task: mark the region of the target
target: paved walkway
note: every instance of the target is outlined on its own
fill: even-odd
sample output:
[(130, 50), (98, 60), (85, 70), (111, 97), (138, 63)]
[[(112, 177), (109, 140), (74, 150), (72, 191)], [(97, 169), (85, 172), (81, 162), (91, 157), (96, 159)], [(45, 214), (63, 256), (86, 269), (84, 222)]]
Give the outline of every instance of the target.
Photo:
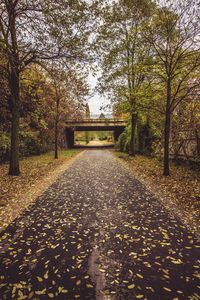
[(62, 299), (92, 299), (120, 299), (124, 300), (145, 299), (159, 300), (170, 299), (200, 299), (199, 251), (200, 246), (194, 236), (175, 218), (169, 215), (162, 206), (145, 188), (141, 183), (131, 177), (127, 172), (108, 151), (92, 150), (85, 152), (38, 200), (6, 229), (1, 235), (0, 276), (0, 299)]

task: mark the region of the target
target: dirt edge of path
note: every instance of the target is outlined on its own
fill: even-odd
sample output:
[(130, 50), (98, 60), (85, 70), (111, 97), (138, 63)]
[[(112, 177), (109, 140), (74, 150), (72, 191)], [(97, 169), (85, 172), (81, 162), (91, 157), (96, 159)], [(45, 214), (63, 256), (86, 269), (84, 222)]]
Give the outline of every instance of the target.
[(184, 208), (177, 204), (167, 196), (163, 190), (158, 189), (158, 187), (153, 186), (150, 181), (148, 181), (145, 179), (138, 173), (132, 168), (131, 164), (123, 159), (119, 158), (114, 152), (111, 152), (114, 157), (129, 173), (134, 179), (136, 179), (142, 183), (158, 200), (165, 207), (169, 213), (170, 214), (174, 216), (180, 220), (182, 224), (184, 224), (188, 229), (194, 233), (196, 237), (200, 240), (200, 228), (199, 230), (200, 225), (193, 221), (192, 215), (186, 211), (185, 212)]
[(4, 230), (14, 219), (20, 216), (23, 211), (36, 201), (38, 197), (42, 195), (48, 188), (50, 186), (56, 181), (58, 177), (62, 175), (74, 162), (80, 158), (84, 152), (85, 151), (82, 151), (66, 161), (57, 167), (53, 170), (50, 170), (46, 176), (41, 179), (37, 180), (37, 181), (34, 186), (27, 190), (27, 192), (20, 195), (19, 195), (18, 199), (15, 199), (2, 208), (1, 207), (0, 216), (0, 232)]

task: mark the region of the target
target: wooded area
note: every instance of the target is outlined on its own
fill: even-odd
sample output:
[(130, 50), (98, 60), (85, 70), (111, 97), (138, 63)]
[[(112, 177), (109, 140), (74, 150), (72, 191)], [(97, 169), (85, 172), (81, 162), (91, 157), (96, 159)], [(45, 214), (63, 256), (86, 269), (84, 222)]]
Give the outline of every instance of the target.
[(67, 2), (63, 1), (24, 1), (0, 1), (0, 9), (1, 67), (1, 96), (0, 100), (1, 110), (1, 159), (10, 158), (10, 164), (9, 175), (16, 175), (20, 174), (19, 165), (19, 155), (30, 155), (42, 153), (52, 148), (52, 143), (55, 143), (55, 159), (57, 156), (58, 131), (62, 131), (64, 120), (69, 117), (76, 117), (82, 112), (83, 98), (87, 93), (88, 89), (85, 81), (83, 72), (79, 73), (81, 61), (86, 59), (86, 45), (88, 34), (87, 23), (88, 5), (80, 1)]
[(118, 148), (122, 151), (127, 151), (133, 156), (137, 153), (163, 155), (163, 175), (170, 175), (169, 162), (170, 157), (177, 159), (183, 157), (198, 162), (200, 153), (200, 76), (200, 31), (199, 2), (195, 0), (159, 1), (144, 0), (140, 1), (123, 0), (107, 1), (86, 1), (82, 0), (68, 1), (61, 0), (53, 1), (0, 0), (0, 80), (1, 84), (0, 103), (0, 162), (10, 160), (9, 175), (20, 175), (19, 157), (43, 153), (55, 147), (55, 158), (58, 158), (58, 149), (66, 146), (64, 133), (65, 119), (85, 117), (86, 97), (89, 93), (87, 78), (88, 72), (100, 72), (98, 88), (99, 93), (109, 98), (113, 109), (113, 115), (128, 119), (130, 124), (118, 140)]

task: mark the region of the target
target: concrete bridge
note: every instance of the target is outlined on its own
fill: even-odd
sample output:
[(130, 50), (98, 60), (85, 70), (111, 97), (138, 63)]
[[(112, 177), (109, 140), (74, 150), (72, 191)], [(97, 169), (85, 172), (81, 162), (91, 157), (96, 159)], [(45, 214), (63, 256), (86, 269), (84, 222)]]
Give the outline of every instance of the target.
[(77, 131), (113, 131), (114, 133), (114, 140), (117, 141), (120, 135), (124, 130), (127, 125), (127, 121), (120, 119), (82, 119), (80, 120), (70, 120), (66, 121), (66, 136), (67, 144), (68, 148), (73, 148), (74, 144), (74, 132)]

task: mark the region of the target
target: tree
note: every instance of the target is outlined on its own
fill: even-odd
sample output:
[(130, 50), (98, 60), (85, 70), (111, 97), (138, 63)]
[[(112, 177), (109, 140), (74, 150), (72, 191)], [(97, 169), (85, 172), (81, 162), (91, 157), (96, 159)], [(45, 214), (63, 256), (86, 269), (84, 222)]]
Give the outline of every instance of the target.
[(83, 0), (67, 1), (62, 0), (54, 1), (44, 1), (38, 0), (34, 1), (16, 0), (0, 0), (0, 47), (6, 56), (10, 97), (9, 101), (10, 105), (12, 118), (11, 135), (10, 165), (9, 170), (9, 175), (19, 175), (20, 171), (19, 166), (19, 137), (20, 109), (21, 101), (20, 97), (21, 81), (21, 73), (27, 66), (33, 63), (38, 63), (42, 60), (48, 60), (61, 58), (68, 62), (68, 65), (73, 62), (73, 64), (80, 61), (85, 58), (84, 49), (87, 39), (89, 31), (87, 24), (86, 12), (88, 8), (88, 4)]
[(58, 159), (58, 128), (61, 115), (61, 107), (62, 103), (60, 102), (65, 101), (67, 105), (67, 103), (68, 97), (66, 89), (66, 85), (67, 77), (65, 73), (58, 70), (54, 70), (50, 72), (50, 73), (52, 81), (52, 86), (53, 88), (52, 95), (53, 93), (52, 97), (54, 100), (55, 105), (55, 109), (53, 110), (54, 120), (54, 145), (55, 143), (54, 152), (54, 158), (57, 159)]
[[(64, 70), (62, 67), (58, 68), (59, 67), (54, 65), (48, 69), (48, 76), (50, 77), (52, 102), (51, 112), (54, 122), (54, 158), (58, 160), (58, 148), (59, 132), (64, 130), (66, 119), (68, 119), (71, 114), (75, 115), (76, 111), (80, 112), (84, 107), (85, 98), (88, 94), (88, 87), (85, 81), (84, 77), (74, 71)], [(89, 106), (87, 105), (89, 111)]]
[(99, 119), (104, 120), (102, 119), (106, 119), (105, 115), (102, 111), (99, 116)]
[(151, 47), (154, 58), (154, 62), (150, 71), (155, 80), (154, 84), (161, 90), (165, 90), (163, 95), (164, 99), (164, 113), (165, 117), (164, 130), (164, 168), (163, 173), (166, 177), (170, 174), (169, 165), (169, 150), (171, 123), (173, 114), (178, 108), (181, 102), (187, 101), (195, 95), (199, 86), (200, 49), (199, 38), (199, 28), (197, 20), (196, 1), (191, 0), (187, 1), (169, 1), (158, 1), (159, 7), (157, 7), (156, 12), (152, 18), (151, 22), (147, 24), (144, 34), (146, 41)]
[[(85, 115), (86, 119), (90, 119), (90, 109), (88, 103), (86, 103)], [(89, 133), (87, 130), (85, 133), (85, 138), (86, 144), (88, 144), (90, 140)]]
[(135, 140), (136, 130), (139, 108), (138, 104), (145, 96), (147, 83), (145, 82), (146, 68), (146, 61), (149, 55), (149, 49), (142, 39), (142, 25), (145, 20), (149, 19), (153, 6), (151, 2), (146, 0), (133, 2), (128, 0), (119, 0), (112, 5), (108, 4), (103, 11), (102, 20), (97, 41), (97, 42), (101, 43), (100, 50), (102, 73), (100, 80), (99, 89), (101, 93), (107, 93), (114, 102), (118, 101), (125, 103), (126, 111), (130, 114), (131, 124), (131, 134), (129, 152), (130, 155), (135, 155)]

